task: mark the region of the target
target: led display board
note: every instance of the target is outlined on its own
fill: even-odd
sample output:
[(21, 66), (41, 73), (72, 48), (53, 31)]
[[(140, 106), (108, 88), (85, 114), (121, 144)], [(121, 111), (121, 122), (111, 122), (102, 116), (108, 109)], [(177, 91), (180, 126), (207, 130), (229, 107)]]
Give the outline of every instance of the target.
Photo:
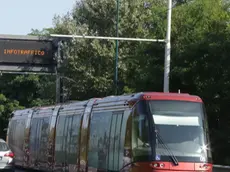
[(40, 39), (36, 37), (32, 36), (26, 36), (18, 38), (15, 38), (11, 36), (10, 38), (0, 36), (0, 70), (23, 71), (35, 71), (40, 72), (38, 71), (54, 72), (54, 69), (56, 65), (55, 54), (56, 49), (52, 41), (53, 40), (48, 40)]

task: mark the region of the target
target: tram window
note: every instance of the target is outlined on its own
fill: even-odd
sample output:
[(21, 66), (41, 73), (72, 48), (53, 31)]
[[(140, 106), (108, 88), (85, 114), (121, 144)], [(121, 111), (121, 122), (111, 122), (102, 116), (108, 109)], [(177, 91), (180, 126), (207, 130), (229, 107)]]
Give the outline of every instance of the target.
[(39, 159), (42, 161), (44, 161), (44, 159), (46, 156), (47, 147), (49, 134), (49, 119), (51, 118), (47, 117), (42, 119), (41, 120), (41, 131), (40, 144)]
[(41, 138), (41, 134), (42, 122), (42, 118), (39, 118), (37, 119), (38, 123), (37, 121), (37, 126), (36, 141), (36, 151), (35, 149), (36, 155), (36, 159), (40, 158), (38, 156), (41, 149), (41, 143), (40, 142)]
[(15, 127), (16, 125), (15, 130), (13, 134), (14, 136), (14, 146), (17, 146), (17, 137), (16, 139), (17, 135), (17, 131), (18, 125), (18, 120), (15, 120)]
[(11, 130), (10, 136), (9, 140), (10, 139), (9, 145), (13, 152), (15, 152), (16, 140), (15, 136), (17, 136), (15, 134), (17, 126), (17, 120), (13, 120), (11, 123), (10, 129), (11, 127), (10, 131)]
[(117, 115), (113, 115), (112, 117), (110, 130), (109, 145), (109, 155), (108, 160), (109, 158), (108, 168), (109, 170), (113, 170), (114, 168), (114, 161), (116, 161), (117, 161), (117, 159), (115, 160), (114, 157), (115, 144), (116, 140), (115, 135), (116, 131)]
[(24, 119), (20, 119), (18, 120), (17, 121), (17, 128), (15, 132), (15, 144), (18, 149), (17, 150), (20, 156), (22, 154), (18, 151), (23, 150), (24, 136), (25, 121)]
[(78, 149), (79, 151), (79, 133), (81, 121), (81, 116), (79, 113), (78, 115), (74, 115), (72, 121), (71, 132), (71, 136), (69, 153), (69, 162), (70, 164), (74, 164), (78, 161), (77, 160), (79, 154)]
[(65, 141), (64, 147), (65, 155), (64, 153), (65, 159), (65, 161), (69, 163), (71, 162), (69, 162), (70, 160), (69, 154), (70, 150), (70, 145), (71, 147), (70, 142), (71, 131), (72, 133), (71, 128), (73, 116), (67, 116), (66, 119), (65, 123), (64, 136), (65, 137), (64, 141), (65, 139), (64, 143)]
[[(109, 153), (109, 160), (108, 169), (112, 171), (119, 171), (119, 170), (121, 167), (120, 161), (123, 156), (123, 153), (122, 146), (124, 150), (124, 146), (121, 145), (121, 138), (125, 139), (123, 138), (125, 137), (121, 137), (121, 129), (123, 118), (123, 112), (114, 112), (113, 115), (111, 123), (110, 136)], [(124, 140), (123, 143), (124, 145)]]
[(90, 135), (89, 146), (88, 159), (89, 167), (92, 167), (100, 169), (106, 169), (107, 167), (108, 160), (109, 146), (109, 135), (112, 112), (97, 112), (92, 114), (93, 115), (90, 124)]
[(21, 147), (18, 147), (22, 150), (23, 150), (24, 138), (25, 130), (25, 126), (26, 124), (25, 119), (22, 119), (20, 123), (20, 139), (18, 140), (19, 142), (19, 146)]
[(15, 131), (14, 135), (14, 139), (15, 147), (19, 148), (18, 147), (19, 143), (18, 145), (19, 141), (18, 143), (18, 137), (20, 137), (19, 133), (20, 129), (20, 120), (16, 120), (16, 124), (17, 128)]
[(131, 128), (131, 117), (130, 113), (124, 113), (123, 116), (121, 126), (120, 143), (120, 155), (119, 160), (120, 158), (119, 165), (119, 170), (123, 167), (124, 163), (123, 165), (123, 159), (122, 159), (124, 155), (124, 148), (126, 147), (130, 147), (131, 145), (130, 146), (131, 134), (131, 130), (130, 132)]
[(132, 145), (134, 158), (138, 160), (148, 160), (150, 157), (151, 159), (151, 151), (149, 135), (149, 123), (147, 117), (147, 115), (145, 114), (138, 113), (137, 108), (134, 111), (133, 115), (132, 128)]
[(120, 158), (120, 149), (121, 133), (121, 127), (123, 115), (122, 113), (120, 114), (116, 114), (117, 116), (116, 130), (115, 133), (115, 145), (114, 160), (114, 170), (119, 170), (119, 162), (122, 156)]
[(30, 152), (32, 155), (33, 157), (33, 155), (36, 150), (36, 146), (37, 136), (36, 138), (37, 132), (37, 123), (39, 122), (38, 120), (40, 119), (35, 119), (37, 118), (33, 119), (32, 120), (30, 132), (30, 143), (29, 141), (30, 145)]
[(9, 145), (11, 149), (12, 149), (12, 148), (15, 143), (15, 141), (14, 143), (15, 139), (14, 136), (15, 138), (14, 132), (15, 134), (16, 124), (16, 120), (12, 120), (11, 123), (10, 127), (9, 140)]
[(64, 136), (65, 119), (67, 117), (63, 116), (59, 116), (58, 119), (58, 121), (56, 126), (56, 130), (55, 147), (55, 159), (57, 163), (59, 163), (64, 162), (64, 158), (65, 158), (63, 153), (64, 153), (63, 151), (64, 147), (63, 149), (64, 139), (65, 139)]

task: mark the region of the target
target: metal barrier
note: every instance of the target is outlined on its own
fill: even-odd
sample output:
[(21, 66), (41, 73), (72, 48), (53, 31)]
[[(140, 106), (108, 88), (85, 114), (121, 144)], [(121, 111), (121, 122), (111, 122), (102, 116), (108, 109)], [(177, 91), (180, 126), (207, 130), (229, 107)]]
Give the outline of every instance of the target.
[(230, 166), (214, 165), (213, 166), (213, 172), (230, 172)]

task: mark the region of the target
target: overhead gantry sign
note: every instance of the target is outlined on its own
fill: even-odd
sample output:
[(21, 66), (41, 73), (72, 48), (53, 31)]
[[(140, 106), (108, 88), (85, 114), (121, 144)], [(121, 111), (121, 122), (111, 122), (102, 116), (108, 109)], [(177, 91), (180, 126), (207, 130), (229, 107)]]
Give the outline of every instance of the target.
[(11, 72), (22, 72), (55, 73), (56, 63), (56, 56), (55, 58), (56, 47), (53, 41), (53, 40), (47, 38), (43, 38), (36, 36), (27, 36), (7, 35), (0, 35), (0, 71), (4, 73)]

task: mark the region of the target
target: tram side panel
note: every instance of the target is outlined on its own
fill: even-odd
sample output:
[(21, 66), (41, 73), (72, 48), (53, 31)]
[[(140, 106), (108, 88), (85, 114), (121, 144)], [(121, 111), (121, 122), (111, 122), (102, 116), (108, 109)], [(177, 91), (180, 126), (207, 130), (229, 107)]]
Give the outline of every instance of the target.
[(56, 106), (54, 110), (52, 115), (51, 122), (49, 129), (48, 147), (47, 151), (48, 161), (48, 166), (47, 171), (53, 171), (54, 164), (54, 160), (55, 146), (55, 134), (57, 119), (60, 108), (60, 106)]
[(29, 151), (28, 166), (30, 168), (34, 168), (35, 164), (35, 162), (36, 158), (35, 160), (37, 145), (38, 140), (37, 137), (38, 121), (37, 119), (33, 117), (31, 121), (30, 133), (29, 140)]
[(73, 172), (77, 171), (78, 167), (79, 154), (80, 148), (80, 130), (82, 118), (82, 117), (84, 113), (85, 107), (84, 105), (88, 102), (79, 102), (77, 103), (73, 103), (68, 105), (64, 105), (59, 111), (57, 120), (55, 136), (55, 144), (54, 165), (54, 171), (64, 171)]
[(55, 107), (48, 107), (50, 108), (39, 109), (35, 112), (32, 118), (32, 122), (31, 125), (29, 150), (30, 154), (29, 159), (29, 167), (34, 169), (43, 170), (47, 170), (48, 168), (48, 153), (47, 155), (48, 145), (49, 132), (51, 121), (52, 116), (54, 108)]
[(13, 151), (12, 147), (13, 149), (13, 132), (15, 129), (14, 130), (15, 126), (16, 125), (12, 125), (16, 123), (13, 122), (13, 118), (11, 118), (10, 120), (9, 118), (8, 129), (7, 136), (8, 140), (7, 138), (7, 143), (9, 146), (11, 150), (12, 148), (12, 152)]
[(27, 120), (25, 128), (25, 134), (23, 146), (24, 158), (22, 166), (25, 168), (28, 168), (29, 152), (29, 143), (30, 133), (31, 121), (34, 110), (33, 109), (29, 109), (28, 112)]
[(89, 128), (90, 120), (92, 112), (92, 107), (93, 109), (94, 103), (98, 100), (96, 99), (90, 99), (85, 109), (84, 114), (82, 118), (82, 123), (80, 131), (81, 135), (80, 136), (80, 143), (79, 160), (79, 171), (83, 172), (87, 172), (88, 170), (88, 154), (89, 136)]
[[(11, 127), (12, 129), (11, 125), (11, 123), (12, 119), (10, 118), (9, 118), (7, 130), (6, 137), (6, 143), (9, 145), (10, 129)], [(12, 115), (12, 114), (11, 113), (11, 115)]]
[(8, 128), (9, 132), (8, 133), (8, 144), (10, 148), (14, 153), (14, 155), (16, 154), (15, 145), (16, 147), (14, 140), (15, 142), (15, 133), (16, 129), (17, 125), (16, 127), (17, 120), (12, 117), (9, 123)]
[(26, 110), (22, 110), (16, 111), (12, 114), (14, 115), (11, 120), (10, 122), (9, 129), (9, 143), (8, 143), (11, 150), (14, 152), (15, 156), (15, 165), (18, 166), (23, 166), (24, 162), (24, 143), (25, 139), (26, 125), (28, 118), (28, 109), (24, 109)]
[[(124, 146), (127, 141), (125, 134), (127, 131), (127, 120), (130, 115), (130, 112), (127, 107), (118, 108), (113, 105), (110, 105), (106, 108), (102, 109), (95, 107), (93, 111), (92, 110), (95, 100), (91, 99), (87, 104), (83, 102), (80, 108), (74, 110), (66, 109), (60, 110), (56, 115), (58, 121), (54, 120), (54, 107), (37, 109), (34, 113), (31, 120), (30, 127), (28, 127), (29, 122), (28, 119), (28, 115), (21, 118), (18, 123), (18, 118), (14, 118), (12, 119), (9, 131), (9, 135), (14, 135), (9, 137), (12, 141), (10, 141), (13, 145), (12, 147), (20, 148), (20, 144), (15, 146), (16, 142), (15, 133), (15, 128), (19, 128), (19, 136), (23, 135), (22, 140), (22, 145), (27, 142), (24, 138), (25, 129), (30, 129), (29, 136), (29, 151), (28, 167), (33, 169), (44, 170), (51, 170), (52, 166), (55, 166), (54, 171), (69, 171), (71, 172), (78, 171), (78, 166), (79, 164), (83, 165), (84, 171), (89, 170), (86, 168), (96, 169), (104, 171), (108, 170), (111, 171), (118, 171), (124, 165)], [(55, 143), (54, 145), (55, 153), (52, 153), (51, 145), (52, 147), (52, 139)], [(23, 155), (16, 150), (16, 155)], [(53, 130), (55, 125), (56, 122), (56, 131)], [(122, 106), (124, 106), (124, 102), (121, 102)], [(25, 123), (23, 128), (21, 129), (23, 123)], [(55, 140), (51, 137), (55, 135)], [(54, 161), (51, 165), (52, 160), (52, 156)]]
[(119, 171), (123, 167), (125, 159), (124, 155), (125, 149), (125, 138), (127, 127), (129, 127), (127, 124), (129, 116), (131, 115), (129, 109), (123, 110), (115, 109), (113, 110), (108, 110), (98, 111), (94, 110), (91, 117), (90, 124), (89, 144), (88, 153), (88, 170), (95, 172), (98, 170), (101, 171)]

